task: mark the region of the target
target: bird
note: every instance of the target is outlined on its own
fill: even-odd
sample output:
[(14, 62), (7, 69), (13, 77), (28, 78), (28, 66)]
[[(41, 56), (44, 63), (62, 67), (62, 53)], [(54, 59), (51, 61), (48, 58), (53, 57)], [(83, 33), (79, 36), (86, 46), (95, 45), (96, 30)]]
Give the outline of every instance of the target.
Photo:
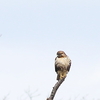
[(58, 51), (57, 53), (57, 57), (55, 59), (55, 71), (57, 74), (57, 79), (58, 81), (63, 78), (66, 78), (67, 75), (70, 70), (71, 65), (71, 61), (69, 57), (68, 57), (64, 51)]

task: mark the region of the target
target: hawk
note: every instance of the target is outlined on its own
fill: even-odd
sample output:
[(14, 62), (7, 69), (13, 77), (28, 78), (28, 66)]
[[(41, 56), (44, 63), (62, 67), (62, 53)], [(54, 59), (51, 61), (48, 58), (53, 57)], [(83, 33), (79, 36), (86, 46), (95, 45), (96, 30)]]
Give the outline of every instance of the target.
[(64, 51), (58, 51), (57, 53), (57, 57), (55, 59), (55, 70), (57, 74), (57, 80), (59, 80), (65, 77), (66, 77), (67, 74), (70, 70), (71, 65), (71, 61), (69, 57), (66, 55)]

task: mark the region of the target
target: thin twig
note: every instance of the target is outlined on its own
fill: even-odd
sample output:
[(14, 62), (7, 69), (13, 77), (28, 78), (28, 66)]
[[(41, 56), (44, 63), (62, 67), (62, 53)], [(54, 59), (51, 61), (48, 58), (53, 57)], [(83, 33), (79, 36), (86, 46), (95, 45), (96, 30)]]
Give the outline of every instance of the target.
[(60, 79), (54, 86), (52, 90), (51, 94), (49, 98), (46, 99), (48, 100), (53, 100), (56, 93), (59, 87), (65, 79), (67, 77)]

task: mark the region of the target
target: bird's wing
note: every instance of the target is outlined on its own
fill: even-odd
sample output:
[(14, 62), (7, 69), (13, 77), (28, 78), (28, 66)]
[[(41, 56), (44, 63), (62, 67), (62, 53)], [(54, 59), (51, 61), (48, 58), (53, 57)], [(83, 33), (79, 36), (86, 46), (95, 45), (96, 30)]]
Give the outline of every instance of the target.
[(67, 71), (70, 71), (71, 65), (71, 61), (70, 59), (69, 64), (67, 67)]
[(56, 57), (55, 60), (55, 71), (58, 72), (56, 71), (61, 70), (61, 66), (58, 66), (58, 63), (57, 58), (59, 57)]

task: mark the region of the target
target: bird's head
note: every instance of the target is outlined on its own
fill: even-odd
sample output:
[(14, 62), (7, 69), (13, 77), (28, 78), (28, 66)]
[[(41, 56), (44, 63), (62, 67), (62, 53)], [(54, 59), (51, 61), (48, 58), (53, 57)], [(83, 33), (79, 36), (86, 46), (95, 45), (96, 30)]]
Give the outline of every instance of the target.
[(66, 57), (67, 56), (64, 51), (58, 51), (57, 54), (58, 59), (59, 58)]

